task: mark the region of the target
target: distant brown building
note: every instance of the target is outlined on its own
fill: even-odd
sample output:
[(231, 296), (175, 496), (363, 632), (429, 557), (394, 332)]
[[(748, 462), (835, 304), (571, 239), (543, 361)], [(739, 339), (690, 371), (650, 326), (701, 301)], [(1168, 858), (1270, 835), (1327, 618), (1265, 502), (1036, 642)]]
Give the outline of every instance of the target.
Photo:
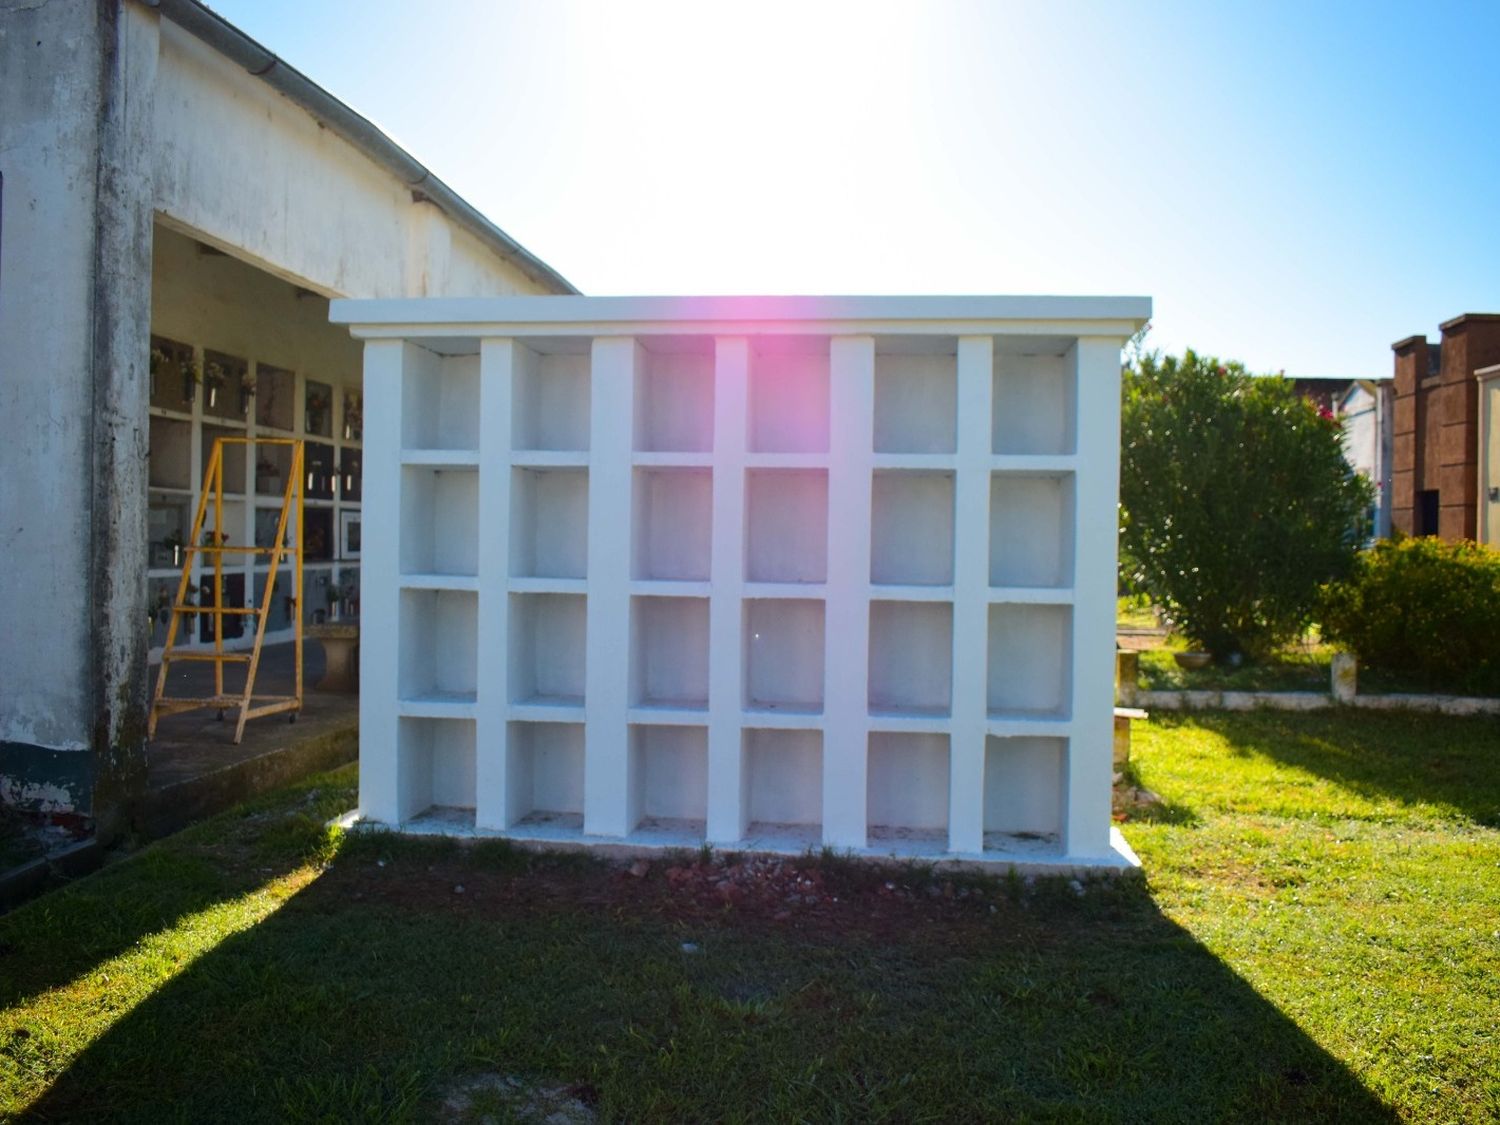
[(1393, 527), (1412, 535), (1436, 535), (1445, 539), (1476, 538), (1480, 490), (1478, 436), (1479, 382), (1475, 373), (1500, 363), (1500, 314), (1466, 313), (1442, 324), (1440, 345), (1433, 346), (1420, 334), (1393, 344), (1395, 389), (1392, 463)]

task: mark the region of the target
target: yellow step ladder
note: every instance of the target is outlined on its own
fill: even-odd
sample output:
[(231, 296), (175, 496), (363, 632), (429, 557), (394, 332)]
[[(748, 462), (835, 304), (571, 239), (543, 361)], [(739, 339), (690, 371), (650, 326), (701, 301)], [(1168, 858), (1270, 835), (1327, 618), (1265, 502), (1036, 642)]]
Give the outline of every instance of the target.
[[(304, 444), (300, 439), (217, 437), (214, 442), (185, 555), (178, 589), (173, 605), (148, 724), (148, 738), (153, 736), (160, 716), (217, 706), (221, 719), (226, 708), (237, 705), (239, 712), (233, 743), (240, 743), (248, 719), (289, 712), (293, 722), (303, 703), (303, 562)], [(226, 445), (290, 445), (291, 465), (283, 495), (275, 538), (269, 547), (230, 545), (223, 529), (223, 450)], [(290, 559), (294, 589), (292, 607), (295, 641), (295, 694), (288, 696), (253, 696), (253, 690), (281, 562)], [(226, 554), (269, 555), (269, 569), (259, 607), (232, 607), (223, 605), (223, 559)], [(175, 662), (214, 662), (215, 694), (207, 697), (176, 697), (166, 695), (169, 668)], [(175, 651), (180, 619), (201, 614), (214, 618), (214, 651)], [(213, 605), (195, 605), (186, 601), (193, 563), (199, 555), (213, 558)], [(255, 641), (250, 652), (224, 652), (224, 622), (231, 616), (256, 616)], [(224, 665), (228, 662), (249, 664), (242, 694), (236, 696), (224, 693)], [(286, 531), (295, 506), (295, 545), (286, 547)], [(214, 529), (205, 535), (204, 524), (211, 496), (214, 508)]]

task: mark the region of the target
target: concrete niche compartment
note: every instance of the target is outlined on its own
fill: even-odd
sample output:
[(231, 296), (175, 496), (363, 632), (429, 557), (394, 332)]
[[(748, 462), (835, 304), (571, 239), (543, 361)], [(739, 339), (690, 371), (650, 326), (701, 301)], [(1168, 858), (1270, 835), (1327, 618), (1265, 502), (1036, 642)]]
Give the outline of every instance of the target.
[(508, 726), (505, 826), (522, 828), (533, 836), (554, 832), (567, 836), (581, 830), (584, 786), (584, 732), (582, 724), (541, 722), (510, 722)]
[[(929, 354), (924, 350), (911, 354), (877, 352), (875, 364), (874, 401), (874, 450), (878, 453), (953, 454), (957, 446), (957, 376), (955, 340), (939, 338), (928, 346), (942, 349), (940, 354)], [(891, 348), (911, 347), (910, 342), (896, 342)]]
[(1060, 853), (1065, 815), (1064, 800), (1068, 741), (1060, 738), (1036, 737), (992, 737), (986, 740), (984, 787), (985, 849), (997, 852), (1031, 851), (1047, 854)]
[(707, 801), (707, 729), (700, 726), (669, 726), (633, 725), (630, 729), (629, 793), (630, 805), (627, 817), (635, 841), (689, 846), (702, 842), (705, 836)]
[(712, 529), (712, 475), (708, 469), (656, 468), (635, 470), (633, 500), (634, 517), (632, 577), (643, 580), (706, 580), (710, 577)]
[(827, 579), (829, 505), (828, 472), (821, 470), (762, 469), (747, 473), (746, 493), (747, 527), (746, 579), (753, 582), (788, 582), (821, 583)]
[(795, 599), (758, 599), (745, 602), (745, 709), (752, 711), (786, 711), (813, 714), (822, 712), (824, 697), (825, 617), (823, 602)]
[(588, 472), (582, 469), (522, 469), (512, 470), (510, 575), (514, 577), (585, 577), (587, 561)]
[(822, 735), (815, 730), (746, 729), (743, 736), (742, 782), (744, 834), (751, 840), (766, 845), (799, 849), (818, 845), (821, 838), (822, 802)]
[(948, 735), (935, 733), (915, 734), (873, 731), (869, 738), (869, 755), (866, 802), (869, 839), (874, 846), (883, 846), (896, 853), (924, 854), (946, 849), (948, 841), (948, 811), (950, 780)]
[(953, 472), (902, 471), (877, 471), (873, 476), (870, 582), (883, 585), (952, 585), (954, 570), (954, 476)]
[(473, 720), (402, 718), (398, 724), (398, 753), (400, 778), (400, 799), (405, 819), (423, 817), (431, 821), (472, 825), (475, 802), (476, 736)]
[(1037, 475), (999, 472), (992, 476), (990, 506), (990, 585), (997, 587), (1036, 587), (1063, 588), (1072, 586), (1074, 505), (1072, 474)]
[(701, 711), (707, 709), (709, 684), (709, 606), (707, 598), (661, 597), (637, 597), (632, 600), (632, 633), (630, 661), (632, 703), (638, 706)]
[[(1110, 823), (1119, 347), (1149, 316), (1149, 302), (1132, 298), (507, 298), (333, 302), (333, 318), (367, 342), (364, 389), (360, 816), (407, 829), (586, 843), (800, 850), (806, 847), (1063, 869), (1128, 866), (1135, 861)], [(156, 490), (165, 513), (181, 473), (164, 469)], [(179, 437), (162, 418), (151, 439), (169, 449)]]

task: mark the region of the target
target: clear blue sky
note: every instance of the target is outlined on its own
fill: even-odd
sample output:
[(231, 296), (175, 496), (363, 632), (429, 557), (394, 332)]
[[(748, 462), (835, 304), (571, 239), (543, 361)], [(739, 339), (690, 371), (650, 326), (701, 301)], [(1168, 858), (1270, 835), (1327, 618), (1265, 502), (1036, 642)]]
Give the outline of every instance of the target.
[(1464, 5), (1317, 2), (777, 4), (511, 3), (492, 0), (211, 0), (216, 10), (380, 126), (497, 223), (589, 293), (1112, 293), (1154, 297), (1153, 345), (1170, 351), (1189, 346), (1290, 375), (1389, 375), (1390, 343), (1465, 311), (1500, 311), (1500, 0)]

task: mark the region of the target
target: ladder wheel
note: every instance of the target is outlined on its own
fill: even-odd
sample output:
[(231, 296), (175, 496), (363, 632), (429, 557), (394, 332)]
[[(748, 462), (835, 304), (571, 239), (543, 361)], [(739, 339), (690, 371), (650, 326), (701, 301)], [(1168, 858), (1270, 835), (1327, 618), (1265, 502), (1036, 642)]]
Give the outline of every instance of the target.
[(289, 713), (289, 718), (288, 720), (289, 724), (295, 724), (297, 720), (298, 714), (295, 710)]
[(225, 712), (222, 708), (217, 711), (217, 721), (223, 722), (225, 717)]

